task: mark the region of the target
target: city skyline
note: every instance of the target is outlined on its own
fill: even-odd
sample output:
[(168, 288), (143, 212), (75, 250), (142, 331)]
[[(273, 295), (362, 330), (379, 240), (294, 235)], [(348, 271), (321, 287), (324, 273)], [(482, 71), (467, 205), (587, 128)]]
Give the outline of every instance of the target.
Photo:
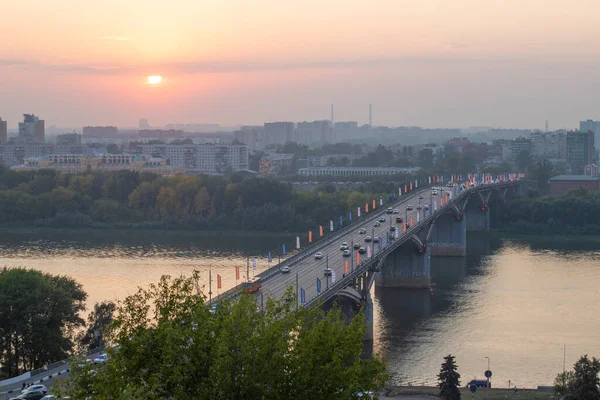
[[(542, 129), (547, 119), (551, 129), (576, 128), (581, 119), (600, 119), (597, 105), (600, 101), (598, 61), (600, 46), (594, 38), (600, 35), (594, 16), (600, 5), (588, 0), (570, 2), (533, 0), (523, 4), (514, 0), (495, 5), (466, 0), (442, 4), (432, 0), (420, 2), (382, 0), (374, 4), (306, 1), (302, 5), (261, 0), (250, 4), (182, 1), (168, 6), (157, 1), (105, 2), (80, 2), (60, 0), (51, 3), (30, 0), (28, 5), (8, 3), (3, 16), (6, 25), (0, 35), (5, 48), (0, 59), (0, 115), (12, 131), (24, 113), (34, 113), (45, 119), (48, 125), (65, 126), (105, 125), (136, 126), (139, 118), (147, 118), (156, 126), (179, 122), (218, 123), (225, 125), (261, 124), (266, 121), (308, 121), (330, 119), (329, 104), (335, 104), (335, 120), (368, 123), (368, 104), (373, 103), (373, 125), (440, 127), (494, 126), (508, 128)], [(162, 76), (149, 86), (148, 76)]]

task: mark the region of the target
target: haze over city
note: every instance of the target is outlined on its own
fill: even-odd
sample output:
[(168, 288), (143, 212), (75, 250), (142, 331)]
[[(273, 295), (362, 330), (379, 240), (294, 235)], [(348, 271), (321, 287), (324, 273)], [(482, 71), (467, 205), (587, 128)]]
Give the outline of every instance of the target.
[[(373, 125), (416, 125), (428, 127), (466, 127), (476, 125), (541, 129), (547, 119), (551, 128), (576, 127), (580, 118), (599, 118), (597, 105), (600, 100), (599, 42), (600, 30), (596, 20), (600, 6), (596, 1), (581, 0), (571, 1), (545, 0), (482, 2), (473, 0), (439, 1), (331, 1), (277, 2), (268, 0), (223, 2), (215, 1), (122, 1), (84, 2), (71, 0), (3, 2), (2, 53), (0, 57), (0, 111), (13, 130), (25, 111), (43, 115), (48, 125), (65, 126), (103, 125), (136, 126), (139, 117), (148, 117), (157, 125), (176, 122), (218, 123), (222, 125), (261, 124), (265, 121), (329, 119), (329, 104), (335, 104), (335, 120), (368, 121), (368, 104), (373, 103)], [(162, 80), (150, 85), (147, 76), (162, 76)]]

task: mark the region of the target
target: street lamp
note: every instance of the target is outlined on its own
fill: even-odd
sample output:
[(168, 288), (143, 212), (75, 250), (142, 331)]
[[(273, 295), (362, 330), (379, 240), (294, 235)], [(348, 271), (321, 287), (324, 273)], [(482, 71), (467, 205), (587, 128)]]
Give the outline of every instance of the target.
[(486, 358), (488, 362), (488, 366), (486, 371), (485, 373), (487, 380), (487, 388), (490, 388), (490, 378), (491, 374), (490, 365), (490, 359), (487, 355), (485, 358)]

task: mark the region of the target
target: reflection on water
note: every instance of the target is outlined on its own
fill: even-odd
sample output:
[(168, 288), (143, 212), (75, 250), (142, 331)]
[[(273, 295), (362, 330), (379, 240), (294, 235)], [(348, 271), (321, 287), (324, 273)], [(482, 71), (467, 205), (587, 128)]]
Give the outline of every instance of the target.
[[(474, 377), (482, 378), (490, 357), (494, 387), (506, 387), (509, 380), (521, 388), (551, 384), (556, 374), (562, 370), (563, 345), (567, 344), (567, 365), (571, 366), (582, 353), (598, 356), (600, 296), (600, 253), (594, 243), (563, 242), (559, 244), (538, 242), (533, 246), (469, 236), (468, 256), (464, 258), (432, 258), (432, 290), (374, 289), (374, 350), (382, 352), (388, 360), (392, 384), (435, 384), (442, 358), (450, 353), (456, 356), (463, 384)], [(213, 293), (217, 293), (216, 274), (222, 275), (223, 291), (235, 284), (235, 265), (245, 267), (249, 257), (257, 256), (257, 270), (253, 271), (250, 261), (250, 274), (257, 273), (269, 267), (266, 255), (270, 249), (276, 260), (282, 242), (293, 248), (294, 236), (244, 236), (140, 232), (107, 234), (101, 231), (75, 235), (68, 231), (63, 234), (0, 234), (0, 265), (32, 267), (51, 273), (69, 275), (82, 283), (89, 296), (88, 304), (108, 299), (122, 299), (138, 287), (157, 282), (161, 275), (188, 275), (194, 270), (199, 270), (207, 292), (209, 267), (213, 274)]]

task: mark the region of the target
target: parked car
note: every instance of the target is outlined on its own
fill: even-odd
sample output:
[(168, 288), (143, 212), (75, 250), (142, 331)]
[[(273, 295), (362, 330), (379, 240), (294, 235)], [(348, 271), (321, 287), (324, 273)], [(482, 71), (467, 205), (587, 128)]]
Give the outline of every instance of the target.
[(332, 270), (330, 268), (326, 268), (324, 271), (324, 275), (327, 276), (331, 276), (332, 274)]
[(360, 228), (358, 232), (360, 234), (366, 234), (366, 229), (362, 228)]
[(348, 250), (349, 248), (349, 246), (347, 242), (343, 242), (340, 246), (340, 250)]
[(290, 271), (290, 267), (288, 266), (283, 266), (283, 268), (282, 266), (280, 270), (281, 272), (282, 273), (289, 273)]
[(107, 360), (107, 353), (99, 355), (97, 358), (96, 357), (93, 361), (94, 364), (105, 364)]
[(371, 242), (372, 240), (371, 236), (366, 236), (365, 238), (365, 242)]
[(319, 260), (323, 258), (323, 256), (322, 252), (316, 252), (314, 258), (317, 260)]

